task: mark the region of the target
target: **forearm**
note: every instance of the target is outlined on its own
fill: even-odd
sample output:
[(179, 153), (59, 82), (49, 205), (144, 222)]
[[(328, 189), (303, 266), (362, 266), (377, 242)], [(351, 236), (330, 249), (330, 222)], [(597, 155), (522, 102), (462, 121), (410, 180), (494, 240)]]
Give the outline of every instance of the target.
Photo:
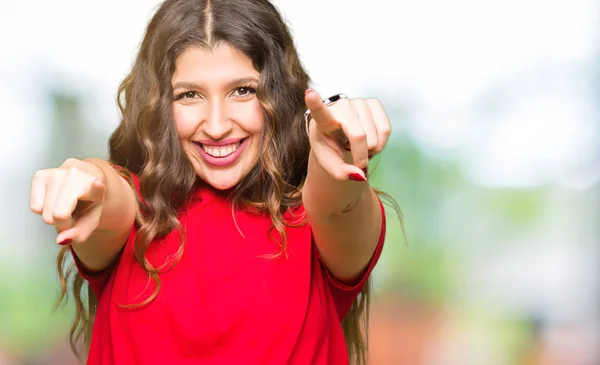
[[(302, 194), (304, 206), (314, 239), (322, 260), (330, 271), (340, 280), (352, 282), (362, 272), (373, 256), (383, 229), (383, 213), (376, 193), (362, 177), (366, 175), (359, 169), (366, 167), (370, 155), (374, 155), (382, 151), (387, 141), (390, 130), (390, 124), (380, 103), (373, 99), (349, 99), (339, 96), (331, 103), (325, 104), (316, 92), (308, 89), (305, 95), (305, 101), (311, 116), (308, 128), (311, 145), (307, 176)], [(340, 148), (344, 151), (347, 145), (336, 135), (341, 129), (353, 152), (344, 152), (341, 160), (337, 154)]]
[[(310, 215), (321, 216), (325, 217), (348, 212), (349, 210), (359, 208), (366, 205), (370, 205), (371, 196), (368, 182), (362, 182), (350, 180), (340, 180), (336, 179), (327, 171), (322, 167), (312, 151), (310, 152), (307, 176), (303, 189), (303, 203), (307, 211)], [(351, 163), (352, 157), (350, 153), (345, 153), (344, 159), (347, 163)]]
[(87, 240), (73, 245), (73, 249), (80, 260), (86, 268), (94, 271), (101, 270), (110, 265), (125, 243), (135, 218), (136, 212), (136, 204), (134, 192), (129, 185), (108, 162), (98, 159), (88, 159), (84, 161), (90, 163), (101, 169), (104, 175), (105, 195), (98, 226)]
[[(331, 272), (340, 280), (352, 282), (368, 263), (376, 247), (381, 229), (381, 211), (377, 196), (367, 183), (349, 180), (336, 180), (320, 165), (315, 157), (311, 153), (307, 178), (303, 191), (303, 201), (317, 246), (323, 261)], [(347, 156), (348, 163), (352, 156)]]

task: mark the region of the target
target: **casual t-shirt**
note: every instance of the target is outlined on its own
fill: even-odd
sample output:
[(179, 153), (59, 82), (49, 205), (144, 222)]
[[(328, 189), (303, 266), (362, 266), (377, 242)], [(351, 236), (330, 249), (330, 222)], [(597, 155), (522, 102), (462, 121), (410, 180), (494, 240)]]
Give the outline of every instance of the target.
[[(346, 285), (335, 278), (323, 264), (313, 240), (309, 223), (297, 228), (287, 227), (287, 249), (279, 258), (267, 257), (282, 252), (280, 246), (268, 236), (272, 221), (268, 215), (239, 210), (232, 211), (231, 203), (223, 193), (205, 185), (195, 188), (189, 200), (178, 213), (185, 235), (185, 244), (181, 258), (174, 266), (167, 266), (160, 275), (161, 285), (158, 297), (142, 307), (127, 307), (141, 303), (154, 292), (155, 286), (134, 258), (134, 239), (139, 227), (134, 225), (122, 252), (114, 264), (102, 272), (91, 274), (74, 257), (80, 271), (99, 300), (88, 359), (88, 365), (179, 364), (183, 365), (286, 364), (292, 365), (323, 364), (348, 364), (347, 349), (341, 325), (341, 321), (358, 295), (381, 254), (385, 233), (385, 217), (382, 204), (382, 228), (376, 250), (362, 277), (353, 285)], [(175, 230), (166, 236), (151, 243), (145, 257), (156, 267), (172, 261), (180, 246), (180, 237)], [(293, 213), (294, 217), (304, 212), (301, 206)], [(139, 190), (138, 180), (133, 178)]]

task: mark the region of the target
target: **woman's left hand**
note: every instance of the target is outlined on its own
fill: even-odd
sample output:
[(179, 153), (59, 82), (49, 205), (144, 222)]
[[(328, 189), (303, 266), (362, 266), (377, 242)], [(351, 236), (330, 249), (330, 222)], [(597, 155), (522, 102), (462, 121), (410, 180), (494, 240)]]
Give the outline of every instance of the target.
[[(311, 148), (320, 165), (334, 177), (339, 180), (362, 180), (356, 177), (363, 177), (366, 181), (366, 173), (369, 159), (383, 150), (389, 138), (391, 131), (391, 125), (383, 107), (377, 99), (350, 99), (342, 98), (327, 107), (316, 91), (308, 89), (305, 94), (305, 102), (311, 114), (311, 118), (308, 129)], [(344, 159), (347, 151), (351, 153), (352, 163), (348, 163)], [(342, 131), (348, 141), (342, 141), (340, 137)]]

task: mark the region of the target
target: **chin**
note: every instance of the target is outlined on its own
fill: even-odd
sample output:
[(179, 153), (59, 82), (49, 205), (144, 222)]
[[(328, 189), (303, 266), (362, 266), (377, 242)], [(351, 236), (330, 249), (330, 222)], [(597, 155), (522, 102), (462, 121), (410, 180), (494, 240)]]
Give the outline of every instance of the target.
[(248, 166), (243, 162), (248, 162), (243, 159), (237, 162), (238, 164), (225, 169), (213, 168), (202, 163), (199, 158), (196, 158), (194, 164), (197, 177), (207, 184), (216, 189), (222, 191), (231, 189), (238, 185), (247, 175), (252, 170), (252, 166)]
[(235, 187), (239, 183), (241, 179), (237, 174), (218, 172), (215, 175), (215, 171), (209, 171), (202, 174), (198, 173), (198, 177), (207, 184), (214, 188), (218, 190), (228, 190)]
[(203, 179), (207, 184), (218, 190), (222, 190), (222, 191), (231, 189), (237, 185), (237, 181), (234, 182), (230, 181), (214, 181), (206, 179)]

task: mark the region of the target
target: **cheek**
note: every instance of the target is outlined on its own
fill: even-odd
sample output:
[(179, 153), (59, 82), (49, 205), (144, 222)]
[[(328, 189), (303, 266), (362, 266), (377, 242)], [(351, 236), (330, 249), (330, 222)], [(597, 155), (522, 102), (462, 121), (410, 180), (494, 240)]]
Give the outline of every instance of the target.
[(248, 132), (253, 133), (257, 133), (261, 132), (264, 126), (264, 111), (262, 107), (259, 102), (256, 100), (251, 102), (245, 103), (240, 103), (236, 105), (232, 112), (235, 113), (235, 117), (236, 121), (240, 124), (242, 128)]
[(200, 112), (197, 108), (190, 106), (185, 106), (174, 104), (172, 111), (173, 118), (176, 125), (177, 132), (180, 139), (186, 139), (192, 136), (196, 132), (200, 118)]

